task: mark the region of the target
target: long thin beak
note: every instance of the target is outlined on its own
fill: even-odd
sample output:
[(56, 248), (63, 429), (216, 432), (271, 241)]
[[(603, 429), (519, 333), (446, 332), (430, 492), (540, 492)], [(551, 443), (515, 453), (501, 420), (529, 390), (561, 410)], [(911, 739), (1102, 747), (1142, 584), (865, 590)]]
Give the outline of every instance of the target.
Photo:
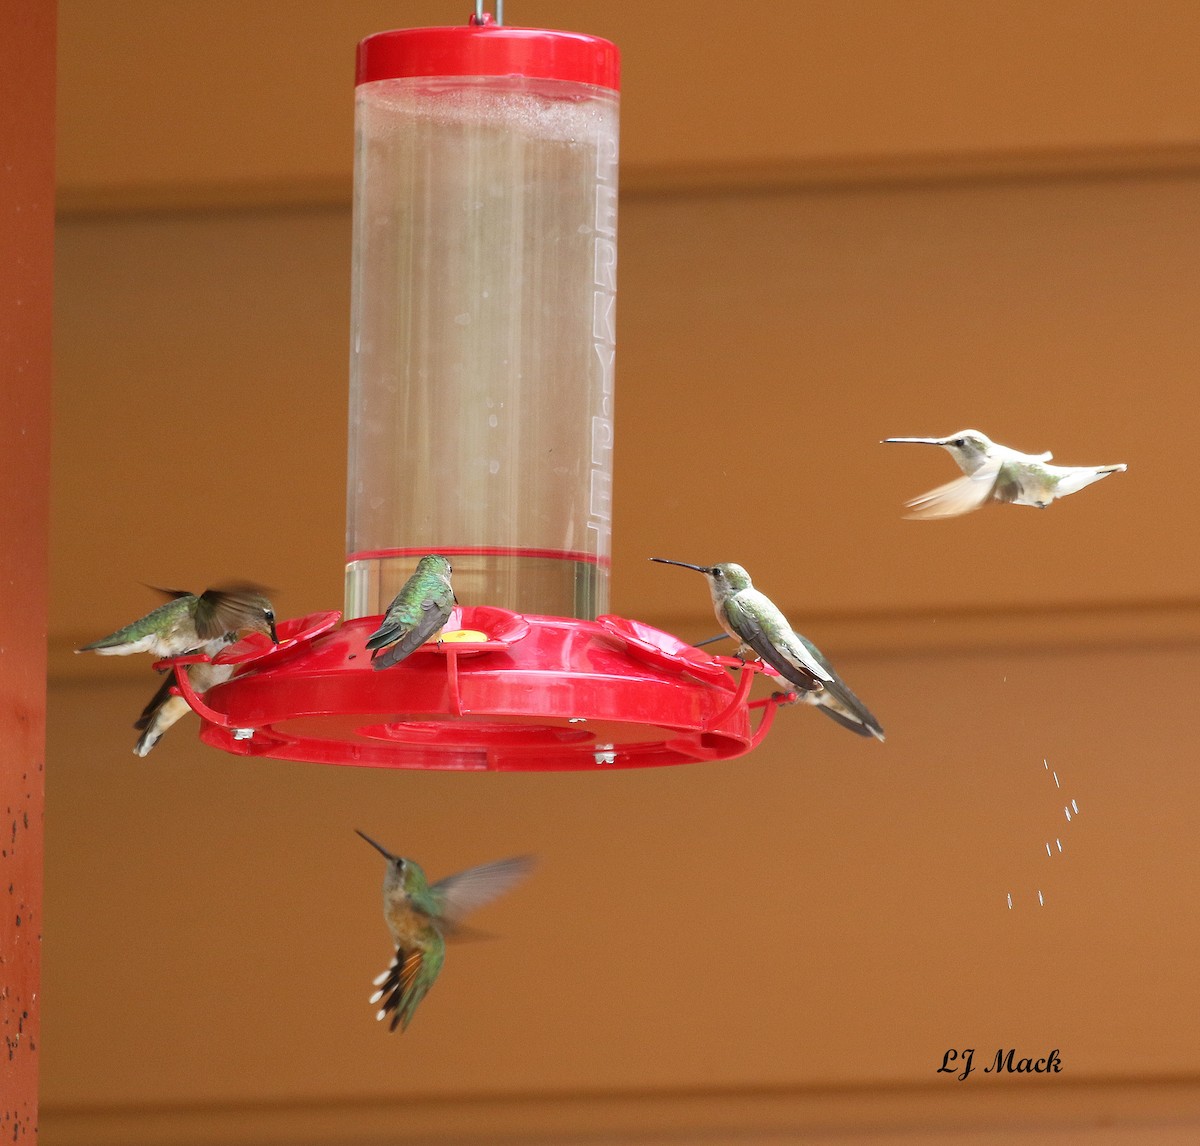
[(940, 438), (910, 437), (897, 437), (883, 440), (882, 444), (891, 443), (935, 444), (940, 445), (944, 445), (948, 439)]
[(391, 853), (381, 845), (370, 837), (365, 834), (361, 830), (355, 829), (356, 833), (388, 859), (392, 861), (398, 858)]
[(697, 571), (707, 574), (711, 568), (673, 560), (654, 557), (649, 559), (654, 562), (678, 566)]
[(274, 645), (279, 645), (279, 640), (277, 634), (275, 619), (273, 615), (267, 616), (270, 637)]

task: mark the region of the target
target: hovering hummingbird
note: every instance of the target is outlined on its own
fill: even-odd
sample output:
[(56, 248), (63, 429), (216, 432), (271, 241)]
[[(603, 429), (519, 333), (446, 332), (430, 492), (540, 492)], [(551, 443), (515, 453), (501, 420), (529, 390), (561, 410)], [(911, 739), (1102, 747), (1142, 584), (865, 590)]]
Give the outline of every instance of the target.
[(392, 1012), (389, 1030), (406, 1029), (418, 1006), (438, 976), (444, 960), (446, 938), (454, 938), (464, 916), (509, 890), (529, 873), (533, 865), (532, 857), (514, 857), (467, 869), (429, 886), (422, 868), (416, 862), (394, 855), (357, 828), (356, 832), (388, 860), (382, 888), (384, 916), (397, 950), (389, 968), (373, 980), (378, 989), (370, 998), (372, 1004), (383, 1002), (375, 1018), (382, 1020)]
[(389, 605), (380, 627), (367, 638), (366, 648), (372, 651), (373, 668), (387, 668), (403, 660), (444, 627), (456, 602), (450, 579), (452, 569), (450, 561), (444, 556), (432, 554), (421, 557), (416, 568)]
[[(155, 747), (166, 731), (192, 709), (182, 696), (171, 694), (170, 690), (175, 681), (174, 673), (166, 677), (135, 723), (134, 728), (143, 732), (133, 750), (135, 755), (144, 758)], [(229, 679), (235, 671), (235, 666), (198, 662), (187, 666), (189, 682), (194, 692), (201, 694), (210, 688)], [(231, 642), (234, 637), (232, 633), (227, 637), (210, 642), (201, 650), (214, 657), (221, 647)]]
[(938, 445), (949, 451), (965, 475), (907, 502), (911, 519), (945, 518), (972, 512), (991, 500), (1046, 508), (1053, 500), (1075, 492), (1112, 473), (1126, 471), (1126, 464), (1086, 467), (1065, 467), (1048, 464), (1053, 456), (1050, 452), (1034, 455), (1025, 454), (992, 442), (980, 431), (967, 429), (944, 438), (890, 438), (886, 443), (913, 443)]
[(128, 655), (139, 652), (148, 652), (159, 658), (178, 656), (202, 649), (209, 642), (222, 643), (228, 635), (246, 631), (266, 633), (274, 643), (278, 644), (273, 607), (259, 586), (246, 583), (210, 589), (198, 596), (181, 590), (155, 590), (171, 599), (142, 618), (107, 636), (75, 650), (79, 653), (93, 650), (99, 655)]

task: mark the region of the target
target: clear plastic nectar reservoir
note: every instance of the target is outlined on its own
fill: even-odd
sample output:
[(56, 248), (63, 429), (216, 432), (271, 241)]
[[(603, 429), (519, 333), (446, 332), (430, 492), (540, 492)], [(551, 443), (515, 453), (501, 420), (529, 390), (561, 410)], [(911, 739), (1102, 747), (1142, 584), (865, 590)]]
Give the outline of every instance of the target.
[(356, 120), (346, 601), (346, 618), (381, 613), (425, 552), (449, 555), (460, 603), (587, 619), (607, 611), (610, 557), (615, 325), (618, 125), (617, 60), (614, 45), (589, 36), (482, 25), (382, 33), (360, 44)]

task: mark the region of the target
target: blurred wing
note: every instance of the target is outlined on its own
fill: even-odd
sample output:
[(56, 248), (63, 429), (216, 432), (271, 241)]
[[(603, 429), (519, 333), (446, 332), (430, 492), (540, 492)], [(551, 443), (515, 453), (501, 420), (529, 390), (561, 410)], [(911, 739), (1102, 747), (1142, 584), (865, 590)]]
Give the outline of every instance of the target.
[(200, 596), (196, 607), (195, 624), (197, 634), (205, 641), (219, 638), (228, 633), (247, 629), (262, 630), (267, 612), (273, 611), (262, 587), (248, 582), (218, 588), (208, 589)]
[(960, 477), (907, 502), (906, 507), (912, 511), (906, 516), (912, 519), (937, 519), (962, 515), (979, 509), (993, 495), (1000, 472), (1000, 464), (983, 466), (972, 475)]
[(192, 595), (187, 591), (171, 589), (148, 585), (147, 583), (146, 587), (159, 594), (172, 600)]
[(432, 885), (429, 890), (437, 909), (439, 921), (447, 924), (450, 930), (468, 914), (505, 893), (526, 877), (534, 866), (534, 858), (529, 856), (518, 856), (471, 868), (446, 878)]
[(391, 1014), (389, 1030), (394, 1032), (399, 1024), (402, 1031), (406, 1029), (420, 1003), (439, 973), (444, 957), (444, 948), (440, 943), (426, 952), (416, 947), (407, 950), (398, 947), (389, 968), (373, 980), (378, 989), (370, 998), (371, 1004), (382, 1003), (375, 1018), (381, 1021)]
[(482, 930), (462, 924), (450, 924), (443, 921), (438, 923), (443, 933), (443, 938), (446, 943), (463, 943), (486, 942), (493, 941), (501, 937), (495, 933)]

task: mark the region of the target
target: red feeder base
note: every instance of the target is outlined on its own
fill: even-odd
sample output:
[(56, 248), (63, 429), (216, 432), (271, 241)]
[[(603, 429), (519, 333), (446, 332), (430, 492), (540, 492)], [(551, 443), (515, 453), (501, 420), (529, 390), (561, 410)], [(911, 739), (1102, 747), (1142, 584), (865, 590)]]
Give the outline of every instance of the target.
[[(777, 700), (747, 700), (758, 665), (710, 655), (644, 623), (606, 615), (593, 622), (557, 617), (520, 615), (489, 607), (457, 607), (439, 637), (393, 667), (375, 671), (364, 643), (381, 618), (364, 616), (337, 627), (339, 613), (319, 613), (280, 624), (278, 646), (255, 634), (215, 658), (241, 667), (233, 678), (198, 697), (190, 687), (185, 666), (204, 657), (182, 657), (164, 663), (176, 672), (176, 687), (202, 719), (201, 740), (238, 755), (374, 767), (473, 770), (574, 770), (667, 765), (736, 757), (753, 749), (771, 727)], [(752, 728), (751, 709), (763, 709), (756, 726)]]

